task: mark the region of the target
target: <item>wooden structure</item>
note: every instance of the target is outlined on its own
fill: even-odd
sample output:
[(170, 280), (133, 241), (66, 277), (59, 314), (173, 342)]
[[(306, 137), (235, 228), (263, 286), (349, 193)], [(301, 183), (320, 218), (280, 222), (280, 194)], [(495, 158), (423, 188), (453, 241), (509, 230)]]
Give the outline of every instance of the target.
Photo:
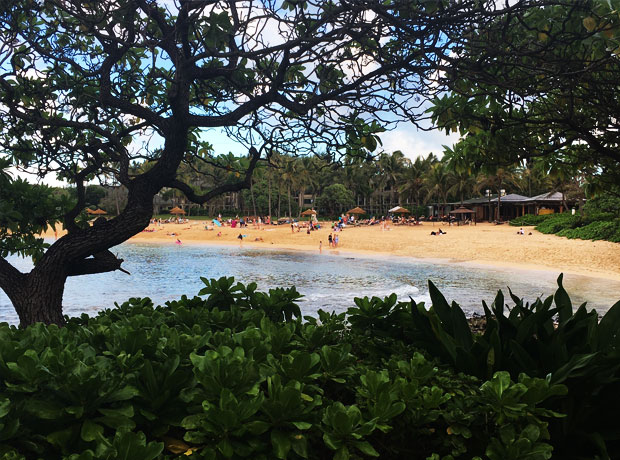
[(464, 207), (460, 207), (456, 209), (449, 212), (449, 213), (457, 218), (457, 226), (465, 222), (465, 216), (471, 219), (474, 224), (476, 224), (476, 211)]

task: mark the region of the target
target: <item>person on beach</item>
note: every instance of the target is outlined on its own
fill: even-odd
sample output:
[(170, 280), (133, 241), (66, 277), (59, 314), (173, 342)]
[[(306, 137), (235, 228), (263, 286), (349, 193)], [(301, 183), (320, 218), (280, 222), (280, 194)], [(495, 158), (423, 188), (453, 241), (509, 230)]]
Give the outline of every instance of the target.
[(332, 246), (333, 242), (333, 238), (331, 232), (328, 237), (328, 242), (330, 249)]
[(322, 241), (320, 241), (319, 244), (319, 252), (322, 253)]
[(175, 242), (175, 244), (180, 245), (183, 243), (181, 241), (178, 237)]
[(240, 233), (237, 238), (240, 240), (240, 248), (242, 245), (243, 239), (243, 235)]
[(337, 248), (339, 241), (339, 236), (337, 235), (336, 234), (333, 241), (334, 247), (335, 248)]

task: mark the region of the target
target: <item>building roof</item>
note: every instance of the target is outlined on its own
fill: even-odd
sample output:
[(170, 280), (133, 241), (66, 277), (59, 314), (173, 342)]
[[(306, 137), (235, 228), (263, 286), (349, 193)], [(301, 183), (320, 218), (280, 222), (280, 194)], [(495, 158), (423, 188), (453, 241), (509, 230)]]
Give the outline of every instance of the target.
[(562, 200), (562, 193), (560, 192), (548, 192), (533, 197), (528, 199), (528, 201), (534, 202), (535, 201), (544, 201), (561, 202)]
[[(471, 198), (463, 201), (463, 205), (474, 204), (481, 204), (488, 203), (489, 199), (489, 197), (478, 197), (476, 198)], [(448, 204), (455, 205), (461, 205), (461, 201), (458, 201), (454, 202)], [(492, 194), (491, 199), (495, 198), (498, 195), (493, 195)]]
[[(501, 202), (505, 203), (514, 202), (512, 203), (518, 202), (522, 202), (530, 200), (530, 198), (528, 197), (516, 194), (508, 194), (502, 197), (501, 198)], [(492, 199), (491, 198), (491, 202), (496, 202), (498, 201), (497, 197)]]
[[(529, 198), (529, 197), (517, 194), (508, 194), (501, 197), (501, 203), (514, 203), (531, 204), (536, 202), (557, 203), (562, 203), (562, 192), (548, 192)], [(496, 193), (490, 197), (481, 197), (471, 198), (462, 202), (465, 205), (488, 204), (489, 202), (493, 203), (497, 203), (498, 199)], [(455, 205), (461, 205), (460, 201), (448, 204)], [(576, 201), (574, 200), (566, 200), (569, 201)]]

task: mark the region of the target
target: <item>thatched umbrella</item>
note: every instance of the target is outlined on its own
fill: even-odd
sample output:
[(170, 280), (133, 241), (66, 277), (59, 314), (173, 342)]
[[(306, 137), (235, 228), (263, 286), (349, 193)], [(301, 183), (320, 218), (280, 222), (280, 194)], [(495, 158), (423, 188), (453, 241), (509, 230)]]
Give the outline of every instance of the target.
[(101, 209), (98, 209), (92, 210), (88, 208), (87, 207), (86, 211), (88, 214), (93, 215), (106, 215), (107, 213), (107, 212)]
[(315, 215), (318, 213), (314, 210), (312, 209), (308, 209), (304, 211), (299, 215), (304, 216), (308, 216)]
[(464, 207), (460, 207), (456, 209), (449, 212), (451, 214), (473, 214), (476, 212), (472, 210)]
[(366, 211), (359, 207), (356, 207), (352, 209), (348, 211), (347, 210), (347, 214), (366, 214)]
[(461, 221), (465, 215), (472, 215), (472, 217), (475, 224), (476, 220), (476, 215), (475, 217), (476, 212), (470, 209), (469, 209), (462, 206), (458, 208), (449, 212), (449, 214), (453, 215), (457, 215), (461, 216)]
[(410, 211), (400, 206), (396, 206), (388, 211), (388, 212), (393, 213), (410, 213)]
[(185, 214), (185, 211), (182, 209), (178, 207), (174, 207), (168, 212), (171, 214)]

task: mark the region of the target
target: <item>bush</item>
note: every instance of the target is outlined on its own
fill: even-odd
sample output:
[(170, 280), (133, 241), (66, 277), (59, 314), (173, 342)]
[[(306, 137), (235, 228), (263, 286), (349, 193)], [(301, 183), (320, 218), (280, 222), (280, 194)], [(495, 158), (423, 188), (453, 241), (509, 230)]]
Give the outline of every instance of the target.
[(518, 217), (514, 219), (510, 220), (509, 224), (512, 226), (516, 226), (520, 227), (525, 226), (534, 226), (538, 225), (544, 221), (548, 218), (554, 215), (541, 215), (525, 214), (525, 215)]
[(549, 234), (553, 234), (567, 228), (574, 228), (579, 222), (580, 218), (576, 215), (572, 215), (568, 213), (560, 213), (551, 215), (536, 226), (536, 229), (542, 233)]
[(557, 235), (572, 239), (597, 240), (605, 240), (613, 242), (620, 242), (620, 218), (612, 221), (595, 221), (581, 227), (566, 229), (559, 231)]
[(428, 282), (433, 307), (427, 310), (423, 304), (397, 303), (395, 295), (385, 299), (356, 299), (356, 307), (349, 309), (349, 320), (355, 329), (368, 331), (365, 346), (370, 349), (375, 343), (370, 337), (397, 337), (405, 343), (423, 349), (459, 371), (485, 379), (500, 371), (507, 371), (514, 377), (523, 373), (569, 387), (566, 397), (552, 399), (546, 406), (549, 410), (565, 413), (567, 419), (551, 420), (552, 442), (560, 458), (595, 458), (594, 451), (602, 458), (620, 458), (620, 422), (617, 417), (620, 407), (620, 401), (614, 396), (620, 389), (620, 301), (612, 306), (599, 323), (597, 311), (587, 312), (584, 303), (574, 313), (570, 298), (562, 286), (562, 276), (559, 276), (557, 293), (544, 300), (539, 299), (530, 304), (510, 293), (514, 305), (507, 310), (501, 290), (490, 307), (483, 303), (487, 328), (483, 334), (473, 334), (462, 310), (454, 301), (450, 305), (433, 284)]
[(511, 226), (519, 226), (536, 225), (536, 229), (545, 234), (554, 234), (573, 239), (596, 240), (605, 240), (613, 242), (620, 242), (620, 220), (613, 212), (602, 212), (595, 207), (591, 207), (589, 212), (583, 215), (573, 215), (566, 213), (537, 216), (533, 215), (525, 215), (510, 221)]
[(376, 346), (359, 353), (369, 332), (345, 321), (345, 316), (320, 312), (318, 318), (301, 319), (295, 288), (259, 293), (255, 284), (245, 286), (226, 278), (205, 281), (204, 298), (184, 298), (155, 308), (149, 299), (133, 299), (92, 319), (85, 315), (68, 320), (66, 328), (39, 324), (23, 329), (0, 324), (0, 454), (3, 458), (130, 459), (183, 458), (326, 459), (399, 458), (424, 459), (487, 458), (493, 460), (513, 458), (547, 459), (551, 457), (547, 420), (558, 415), (540, 406), (543, 401), (566, 392), (564, 387), (545, 380), (499, 372), (485, 382), (440, 366), (392, 336), (377, 337)]

